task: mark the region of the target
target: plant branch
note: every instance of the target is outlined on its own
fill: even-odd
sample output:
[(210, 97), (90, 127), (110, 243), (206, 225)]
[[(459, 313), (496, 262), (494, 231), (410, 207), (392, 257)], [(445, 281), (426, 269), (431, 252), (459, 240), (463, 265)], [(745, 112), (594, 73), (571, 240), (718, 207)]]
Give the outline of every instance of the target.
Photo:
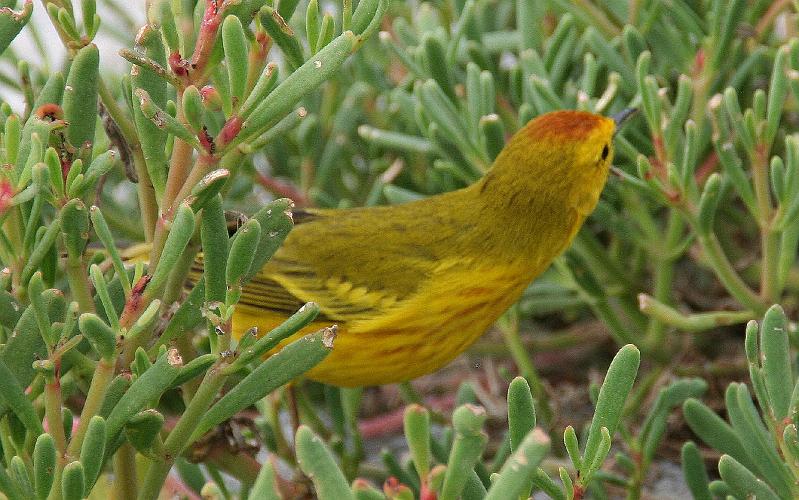
[[(112, 498), (123, 500), (132, 500), (137, 498), (138, 482), (136, 463), (136, 453), (132, 446), (126, 441), (117, 451), (114, 455), (114, 473), (113, 494)], [(157, 498), (157, 493), (150, 498)], [(159, 491), (163, 481), (158, 486)]]
[(202, 416), (211, 405), (227, 377), (222, 372), (222, 364), (217, 364), (209, 369), (193, 398), (186, 408), (182, 416), (163, 444), (163, 453), (157, 461), (151, 462), (146, 474), (142, 489), (139, 495), (139, 500), (148, 500), (157, 497), (163, 483), (176, 459), (190, 443), (190, 438), (199, 423)]
[(78, 426), (70, 441), (67, 451), (67, 456), (75, 458), (78, 457), (89, 423), (92, 417), (98, 413), (104, 400), (105, 394), (108, 387), (114, 376), (115, 360), (107, 360), (101, 357), (96, 366), (81, 414)]

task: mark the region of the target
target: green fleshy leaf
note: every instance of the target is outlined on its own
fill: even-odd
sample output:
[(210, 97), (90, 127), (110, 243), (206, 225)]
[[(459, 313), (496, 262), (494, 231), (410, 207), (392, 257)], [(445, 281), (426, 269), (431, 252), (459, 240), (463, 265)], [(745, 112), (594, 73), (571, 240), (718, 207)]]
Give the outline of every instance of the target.
[(519, 447), (526, 436), (536, 425), (536, 414), (532, 395), (528, 382), (522, 377), (516, 377), (509, 386), (508, 391), (508, 418), (511, 449), (515, 451)]
[(68, 122), (67, 137), (71, 144), (77, 148), (83, 147), (85, 143), (93, 143), (98, 112), (98, 88), (99, 52), (97, 46), (89, 44), (78, 51), (72, 62), (66, 84), (63, 98), (64, 118)]
[(482, 429), (487, 417), (485, 410), (481, 407), (469, 404), (457, 407), (453, 414), (453, 426), (455, 430), (455, 438), (450, 453), (441, 494), (441, 498), (458, 498), (466, 485), (467, 480), (470, 476), (488, 441), (488, 436)]
[(102, 468), (105, 453), (106, 431), (105, 419), (98, 415), (94, 415), (91, 419), (88, 426), (81, 445), (80, 456), (80, 461), (83, 466), (87, 488), (91, 488), (99, 476)]
[(327, 356), (332, 348), (334, 335), (329, 328), (322, 331), (307, 335), (289, 344), (280, 351), (279, 355), (273, 356), (262, 363), (228, 392), (205, 413), (192, 436), (191, 441), (198, 439), (212, 428), (271, 392), (277, 388), (300, 375), (314, 366)]
[(45, 433), (40, 435), (37, 439), (34, 448), (33, 458), (34, 480), (34, 485), (36, 496), (39, 500), (44, 500), (49, 496), (53, 483), (56, 470), (56, 452), (54, 440), (50, 434)]
[(84, 498), (85, 486), (85, 476), (82, 464), (78, 461), (73, 461), (65, 466), (63, 470), (61, 479), (62, 493), (63, 500), (80, 500)]
[(404, 415), (404, 432), (413, 461), (414, 466), (420, 477), (426, 477), (430, 469), (430, 458), (431, 454), (430, 447), (430, 416), (428, 410), (419, 405), (414, 404), (406, 407)]
[(528, 495), (523, 490), (550, 448), (550, 440), (546, 434), (539, 429), (533, 429), (521, 444), (516, 452), (508, 459), (489, 489), (485, 500), (495, 500), (516, 498), (520, 495)]
[(312, 479), (317, 493), (320, 498), (332, 498), (344, 500), (355, 499), (344, 476), (327, 446), (306, 425), (302, 425), (298, 428), (295, 439), (297, 458), (300, 467), (306, 475)]
[(15, 11), (10, 8), (5, 8), (0, 11), (0, 53), (3, 53), (24, 27), (32, 15), (33, 7), (33, 2), (30, 0), (26, 0), (21, 11)]
[(628, 344), (619, 351), (612, 361), (600, 390), (593, 419), (590, 428), (583, 457), (583, 467), (580, 472), (583, 477), (587, 471), (586, 467), (590, 465), (598, 452), (601, 439), (601, 428), (605, 426), (612, 437), (618, 426), (626, 399), (631, 389), (636, 376), (640, 359), (640, 353), (635, 346)]

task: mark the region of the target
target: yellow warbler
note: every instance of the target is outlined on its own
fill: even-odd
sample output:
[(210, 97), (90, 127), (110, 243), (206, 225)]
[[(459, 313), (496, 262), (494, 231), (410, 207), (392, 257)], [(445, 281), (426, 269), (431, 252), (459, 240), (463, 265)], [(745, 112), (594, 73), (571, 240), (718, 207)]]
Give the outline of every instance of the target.
[(402, 205), (338, 210), (305, 209), (294, 211), (296, 225), (280, 249), (245, 289), (233, 320), (235, 338), (255, 325), (261, 333), (271, 330), (307, 301), (317, 302), (323, 313), (298, 336), (334, 323), (340, 328), (331, 354), (307, 374), (311, 379), (340, 386), (360, 386), (405, 381), (439, 369), (472, 344), (522, 293), (526, 286), (567, 247), (587, 216), (593, 211), (606, 180), (613, 155), (612, 139), (617, 125), (633, 111), (627, 110), (612, 119), (580, 111), (557, 111), (535, 118), (511, 138), (484, 177), (469, 187)]

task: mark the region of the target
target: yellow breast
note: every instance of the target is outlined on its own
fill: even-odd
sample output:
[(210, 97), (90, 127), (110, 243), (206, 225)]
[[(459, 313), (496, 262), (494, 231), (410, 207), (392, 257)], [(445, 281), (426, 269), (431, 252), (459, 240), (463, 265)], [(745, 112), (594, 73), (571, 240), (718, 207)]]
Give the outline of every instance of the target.
[[(479, 338), (508, 307), (515, 302), (531, 279), (531, 269), (486, 266), (467, 270), (457, 266), (441, 272), (447, 278), (430, 280), (413, 296), (398, 302), (378, 316), (337, 322), (339, 329), (331, 354), (306, 375), (311, 379), (340, 386), (373, 385), (405, 381), (436, 370), (451, 361)], [(285, 317), (246, 305), (239, 305), (233, 322), (234, 336), (238, 337), (251, 326), (257, 326), (260, 332), (266, 332), (278, 325)], [(309, 333), (330, 324), (316, 321), (301, 331), (297, 336)]]

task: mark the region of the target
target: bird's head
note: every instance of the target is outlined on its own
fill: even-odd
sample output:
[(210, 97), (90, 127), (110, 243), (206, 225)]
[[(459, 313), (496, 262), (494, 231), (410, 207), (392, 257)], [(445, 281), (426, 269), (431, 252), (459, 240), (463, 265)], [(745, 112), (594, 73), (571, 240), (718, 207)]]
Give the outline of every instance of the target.
[(517, 193), (516, 199), (522, 204), (528, 201), (533, 204), (543, 203), (552, 206), (573, 207), (585, 216), (592, 211), (604, 186), (613, 157), (613, 139), (617, 126), (635, 111), (627, 110), (611, 118), (587, 112), (566, 110), (547, 113), (530, 121), (510, 139), (498, 156), (483, 182), (495, 189), (508, 188), (507, 197)]

